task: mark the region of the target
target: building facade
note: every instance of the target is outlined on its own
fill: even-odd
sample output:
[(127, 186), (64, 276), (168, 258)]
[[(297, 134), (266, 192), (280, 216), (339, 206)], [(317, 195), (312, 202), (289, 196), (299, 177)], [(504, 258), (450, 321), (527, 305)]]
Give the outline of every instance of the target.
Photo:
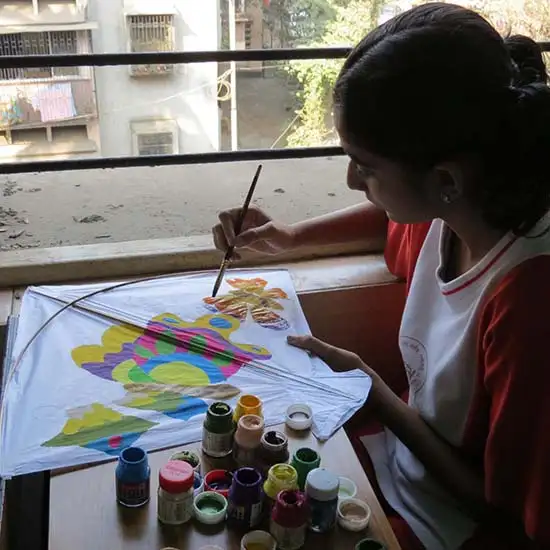
[[(0, 162), (29, 161), (41, 159), (80, 158), (100, 155), (107, 156), (147, 155), (213, 151), (219, 148), (220, 123), (217, 100), (217, 63), (187, 65), (142, 65), (114, 67), (66, 67), (47, 69), (0, 69)], [(220, 37), (218, 0), (43, 0), (0, 0), (0, 56), (15, 55), (213, 50), (218, 48)]]

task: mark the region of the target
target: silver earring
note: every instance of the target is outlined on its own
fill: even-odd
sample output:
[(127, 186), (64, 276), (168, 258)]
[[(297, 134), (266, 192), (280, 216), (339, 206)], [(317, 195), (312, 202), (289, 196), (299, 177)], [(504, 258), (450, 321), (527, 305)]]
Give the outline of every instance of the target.
[(450, 204), (452, 202), (452, 198), (451, 197), (448, 193), (442, 192), (441, 196), (441, 200), (446, 204)]

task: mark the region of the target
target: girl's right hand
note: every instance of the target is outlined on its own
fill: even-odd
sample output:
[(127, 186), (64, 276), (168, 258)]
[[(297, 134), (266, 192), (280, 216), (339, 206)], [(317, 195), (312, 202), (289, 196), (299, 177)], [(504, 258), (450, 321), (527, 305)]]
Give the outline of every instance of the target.
[(240, 215), (242, 208), (237, 208), (224, 211), (219, 214), (219, 222), (213, 229), (214, 245), (224, 253), (230, 245), (234, 245), (236, 250), (249, 250), (268, 255), (274, 255), (291, 250), (295, 245), (295, 235), (292, 226), (275, 221), (260, 209), (254, 206), (250, 206), (247, 213), (239, 235), (235, 236), (235, 226)]

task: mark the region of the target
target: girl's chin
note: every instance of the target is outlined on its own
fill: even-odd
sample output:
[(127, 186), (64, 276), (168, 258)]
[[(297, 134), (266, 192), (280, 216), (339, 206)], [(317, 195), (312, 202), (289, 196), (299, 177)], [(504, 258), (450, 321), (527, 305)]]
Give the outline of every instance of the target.
[(403, 224), (406, 223), (412, 223), (405, 217), (407, 216), (401, 216), (395, 213), (388, 210), (385, 210), (387, 216), (390, 221)]

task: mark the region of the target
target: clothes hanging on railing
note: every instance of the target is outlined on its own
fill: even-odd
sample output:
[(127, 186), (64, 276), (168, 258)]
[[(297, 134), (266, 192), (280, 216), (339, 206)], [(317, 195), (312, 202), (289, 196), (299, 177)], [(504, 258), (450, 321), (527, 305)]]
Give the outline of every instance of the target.
[(64, 82), (62, 83), (57, 83), (41, 85), (37, 90), (33, 98), (33, 106), (40, 111), (42, 122), (46, 122), (71, 118), (76, 116), (76, 109), (72, 91), (72, 87), (70, 82)]

